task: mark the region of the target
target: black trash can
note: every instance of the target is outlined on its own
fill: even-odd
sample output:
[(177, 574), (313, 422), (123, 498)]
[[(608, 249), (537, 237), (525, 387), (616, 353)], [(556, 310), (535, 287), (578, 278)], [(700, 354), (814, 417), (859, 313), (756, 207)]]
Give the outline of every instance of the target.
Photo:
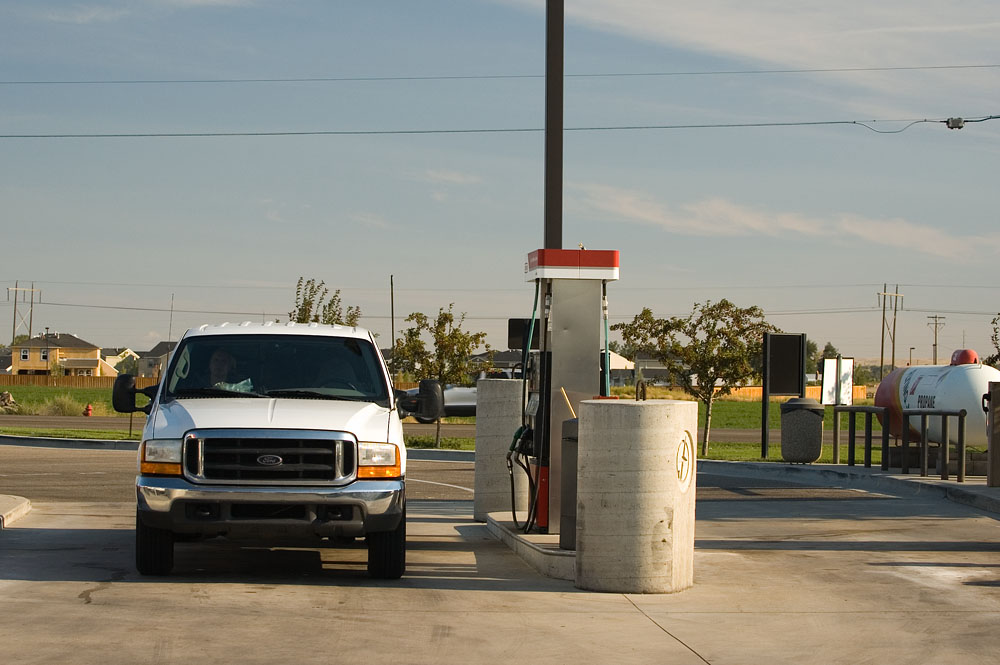
[(784, 461), (794, 463), (811, 463), (819, 459), (822, 453), (823, 427), (825, 407), (813, 398), (793, 398), (780, 405), (781, 417), (781, 452)]

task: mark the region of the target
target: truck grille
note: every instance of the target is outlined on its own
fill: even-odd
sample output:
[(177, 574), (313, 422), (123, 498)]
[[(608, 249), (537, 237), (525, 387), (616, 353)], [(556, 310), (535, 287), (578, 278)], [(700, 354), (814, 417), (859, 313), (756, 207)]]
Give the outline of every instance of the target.
[(353, 436), (344, 432), (289, 430), (228, 430), (202, 430), (189, 432), (184, 441), (184, 467), (186, 478), (197, 483), (277, 485), (337, 485), (349, 483), (357, 477), (357, 443)]

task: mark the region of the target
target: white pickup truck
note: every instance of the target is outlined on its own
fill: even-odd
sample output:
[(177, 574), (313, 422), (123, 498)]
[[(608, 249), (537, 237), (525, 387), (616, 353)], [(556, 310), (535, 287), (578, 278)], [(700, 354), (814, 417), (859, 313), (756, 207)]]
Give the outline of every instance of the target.
[[(406, 457), (399, 409), (433, 418), (443, 410), (440, 385), (422, 381), (423, 391), (415, 397), (392, 391), (388, 372), (372, 335), (364, 329), (312, 324), (251, 324), (204, 326), (186, 332), (178, 342), (159, 385), (137, 390), (134, 377), (119, 375), (113, 390), (114, 408), (121, 412), (143, 411), (148, 414), (138, 455), (136, 535), (136, 567), (142, 575), (166, 575), (173, 569), (174, 542), (221, 536), (275, 543), (305, 537), (323, 547), (340, 538), (367, 538), (369, 575), (378, 578), (398, 578), (405, 572), (405, 485)], [(141, 407), (136, 406), (136, 393), (146, 394), (152, 401)]]

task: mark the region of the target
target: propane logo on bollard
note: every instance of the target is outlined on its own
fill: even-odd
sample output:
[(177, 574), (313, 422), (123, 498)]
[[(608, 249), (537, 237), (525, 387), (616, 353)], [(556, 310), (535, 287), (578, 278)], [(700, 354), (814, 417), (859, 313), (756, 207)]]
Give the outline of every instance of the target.
[(685, 430), (684, 436), (678, 446), (676, 459), (677, 475), (681, 492), (686, 491), (692, 480), (696, 454), (694, 441), (690, 432)]

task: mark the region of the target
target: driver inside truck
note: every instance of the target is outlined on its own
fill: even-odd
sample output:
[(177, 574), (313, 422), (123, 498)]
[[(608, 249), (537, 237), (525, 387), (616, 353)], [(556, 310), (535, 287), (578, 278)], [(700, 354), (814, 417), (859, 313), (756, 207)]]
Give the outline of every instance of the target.
[(209, 359), (209, 386), (239, 392), (249, 392), (253, 391), (251, 379), (236, 380), (233, 376), (237, 363), (233, 355), (225, 349), (217, 348)]

